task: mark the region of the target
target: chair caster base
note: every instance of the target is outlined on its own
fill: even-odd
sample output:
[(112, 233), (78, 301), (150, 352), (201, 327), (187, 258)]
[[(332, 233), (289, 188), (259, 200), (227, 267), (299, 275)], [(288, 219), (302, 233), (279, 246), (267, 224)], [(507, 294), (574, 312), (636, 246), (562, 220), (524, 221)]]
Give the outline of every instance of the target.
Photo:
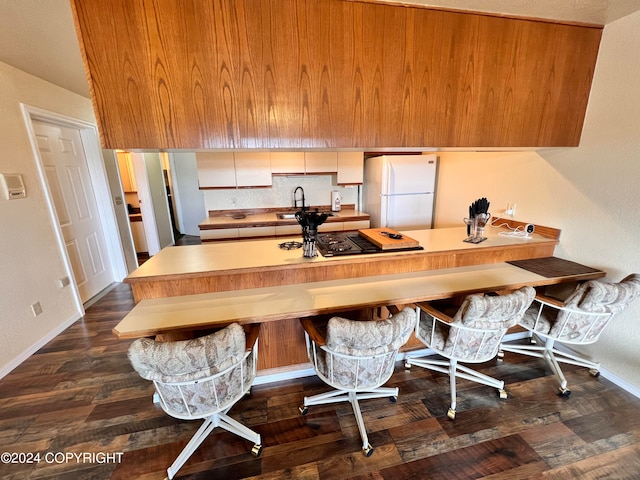
[(397, 403), (398, 397), (394, 395), (394, 396), (389, 397), (389, 401), (392, 403)]
[(594, 378), (596, 378), (600, 376), (600, 374), (599, 370), (595, 369), (590, 369), (589, 372)]
[(447, 412), (447, 416), (450, 420), (454, 420), (456, 415), (456, 411), (454, 409), (450, 408), (449, 408)]
[(255, 444), (252, 449), (251, 452), (252, 455), (257, 458), (258, 457), (261, 455), (263, 447), (261, 444)]
[(500, 350), (497, 355), (497, 360), (500, 361), (504, 360), (505, 355), (504, 351)]
[(409, 370), (411, 369), (411, 364), (407, 361), (405, 361), (404, 365), (404, 369), (408, 371)]
[(374, 452), (374, 448), (369, 444), (367, 444), (367, 446), (362, 448), (363, 453), (365, 456), (366, 457), (370, 457), (373, 453)]
[(498, 389), (498, 397), (501, 399), (506, 399), (508, 398), (508, 394), (507, 394), (506, 390), (502, 389)]
[(571, 393), (571, 391), (565, 388), (561, 387), (559, 387), (559, 395), (563, 397), (569, 397)]
[(300, 406), (299, 409), (300, 412), (303, 416), (307, 414), (308, 412), (308, 407), (304, 406)]

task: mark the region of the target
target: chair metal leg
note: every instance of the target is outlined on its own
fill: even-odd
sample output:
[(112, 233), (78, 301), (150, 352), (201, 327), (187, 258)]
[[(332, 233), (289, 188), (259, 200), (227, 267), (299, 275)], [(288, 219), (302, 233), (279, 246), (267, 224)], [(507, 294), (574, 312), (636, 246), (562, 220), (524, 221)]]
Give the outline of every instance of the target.
[(359, 405), (359, 401), (363, 400), (387, 397), (392, 401), (396, 401), (399, 391), (398, 387), (380, 387), (361, 391), (350, 391), (332, 390), (328, 392), (308, 397), (304, 397), (303, 406), (299, 408), (302, 415), (308, 414), (308, 406), (335, 403), (347, 401), (351, 403), (362, 440), (362, 450), (364, 455), (368, 457), (372, 455), (374, 449), (369, 443), (363, 417)]
[(219, 412), (207, 418), (203, 423), (172, 464), (167, 470), (168, 478), (172, 479), (184, 464), (207, 437), (217, 426), (255, 443), (251, 453), (257, 457), (262, 453), (261, 435), (225, 414), (231, 409), (229, 408), (223, 412)]
[(373, 448), (369, 443), (368, 438), (361, 411), (359, 406), (358, 399), (356, 392), (348, 392), (348, 399), (352, 406), (362, 441), (362, 449), (365, 456), (369, 457), (373, 452)]
[(448, 418), (455, 419), (457, 403), (456, 381), (456, 377), (479, 383), (496, 388), (501, 399), (507, 399), (507, 393), (504, 389), (504, 382), (476, 371), (458, 363), (457, 359), (452, 359), (447, 361), (441, 360), (421, 358), (407, 358), (405, 361), (406, 368), (415, 365), (449, 375), (450, 379), (451, 405), (447, 413)]
[(206, 419), (172, 464), (167, 470), (168, 478), (172, 479), (178, 471), (190, 457), (216, 426), (216, 415), (213, 415)]
[(219, 417), (218, 426), (228, 431), (248, 440), (252, 442), (257, 446), (261, 446), (261, 435), (254, 431), (232, 418), (225, 414), (220, 414)]
[(569, 396), (571, 392), (567, 387), (568, 383), (559, 364), (565, 363), (588, 368), (592, 376), (597, 377), (599, 373), (600, 364), (589, 360), (581, 356), (558, 350), (555, 346), (555, 339), (548, 338), (544, 341), (538, 336), (534, 334), (532, 338), (535, 340), (536, 345), (516, 345), (502, 344), (500, 349), (509, 352), (531, 356), (538, 358), (544, 358), (558, 380), (560, 385), (559, 388), (560, 394), (564, 396)]
[(450, 407), (447, 413), (447, 417), (452, 420), (456, 419), (455, 418), (457, 402), (456, 381), (456, 373), (457, 361), (451, 358), (449, 368), (450, 386), (451, 402)]

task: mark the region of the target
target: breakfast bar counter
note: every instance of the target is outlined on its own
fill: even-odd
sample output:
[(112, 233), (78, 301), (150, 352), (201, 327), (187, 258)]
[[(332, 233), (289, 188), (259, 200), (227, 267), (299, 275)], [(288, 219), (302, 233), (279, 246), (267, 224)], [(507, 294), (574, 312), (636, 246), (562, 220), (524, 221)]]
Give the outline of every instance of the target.
[(164, 248), (124, 280), (131, 285), (136, 305), (113, 331), (121, 338), (152, 336), (167, 339), (187, 338), (199, 332), (235, 321), (245, 324), (261, 322), (259, 368), (261, 375), (285, 375), (298, 371), (307, 362), (303, 331), (299, 321), (300, 317), (347, 312), (385, 316), (385, 307), (482, 291), (518, 288), (525, 284), (539, 287), (604, 276), (604, 272), (552, 257), (561, 231), (536, 225), (534, 233), (528, 237), (511, 236), (515, 224), (500, 227), (488, 227), (485, 232), (487, 239), (479, 244), (465, 243), (466, 227), (404, 231), (400, 233), (417, 241), (423, 249), (343, 256), (304, 258), (301, 249), (286, 250), (278, 247), (286, 240), (302, 240), (298, 237), (172, 247)]
[[(559, 239), (555, 233), (544, 235), (535, 233), (528, 238), (500, 235), (510, 230), (495, 227), (486, 229), (487, 240), (477, 244), (462, 242), (466, 237), (466, 227), (442, 228), (401, 232), (418, 241), (423, 250), (399, 251), (363, 255), (304, 258), (301, 249), (286, 250), (278, 247), (286, 239), (272, 239), (206, 244), (165, 248), (146, 262), (124, 280), (131, 285), (135, 302), (148, 298), (156, 298), (293, 284), (414, 272), (552, 256)], [(301, 240), (298, 236), (286, 240)]]

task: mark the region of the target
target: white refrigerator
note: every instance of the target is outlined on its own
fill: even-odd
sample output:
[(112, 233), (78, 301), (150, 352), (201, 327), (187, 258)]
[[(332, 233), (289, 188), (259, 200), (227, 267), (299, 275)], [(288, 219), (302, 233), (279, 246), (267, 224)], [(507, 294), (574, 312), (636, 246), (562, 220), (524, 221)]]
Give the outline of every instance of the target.
[(438, 160), (437, 154), (427, 155), (385, 155), (366, 159), (364, 165), (363, 204), (363, 210), (371, 216), (371, 228), (387, 227), (395, 229), (419, 229), (432, 228)]

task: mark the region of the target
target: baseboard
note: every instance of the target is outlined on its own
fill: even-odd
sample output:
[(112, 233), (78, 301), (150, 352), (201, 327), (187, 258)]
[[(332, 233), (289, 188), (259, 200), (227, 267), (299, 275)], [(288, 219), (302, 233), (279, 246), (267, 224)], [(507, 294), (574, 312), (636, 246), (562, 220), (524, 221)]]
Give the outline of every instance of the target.
[(311, 363), (305, 363), (303, 364), (299, 364), (276, 368), (267, 369), (258, 371), (253, 383), (253, 385), (261, 385), (285, 380), (289, 380), (311, 376), (315, 375), (315, 371), (311, 365)]
[[(606, 379), (610, 381), (627, 392), (635, 396), (636, 398), (640, 398), (640, 389), (636, 386), (630, 383), (612, 372), (601, 366), (599, 370), (601, 376)], [(566, 345), (557, 343), (553, 346), (557, 349), (564, 352), (576, 355), (584, 355), (584, 352), (578, 352), (566, 346)]]
[(602, 368), (600, 370), (601, 376), (605, 378), (624, 390), (633, 395), (637, 398), (640, 398), (640, 389), (636, 386), (623, 379), (611, 372), (606, 369)]
[(78, 320), (82, 318), (82, 314), (77, 314), (72, 317), (49, 332), (35, 343), (23, 351), (15, 358), (1, 368), (0, 369), (0, 379), (4, 378), (7, 375), (48, 343)]

